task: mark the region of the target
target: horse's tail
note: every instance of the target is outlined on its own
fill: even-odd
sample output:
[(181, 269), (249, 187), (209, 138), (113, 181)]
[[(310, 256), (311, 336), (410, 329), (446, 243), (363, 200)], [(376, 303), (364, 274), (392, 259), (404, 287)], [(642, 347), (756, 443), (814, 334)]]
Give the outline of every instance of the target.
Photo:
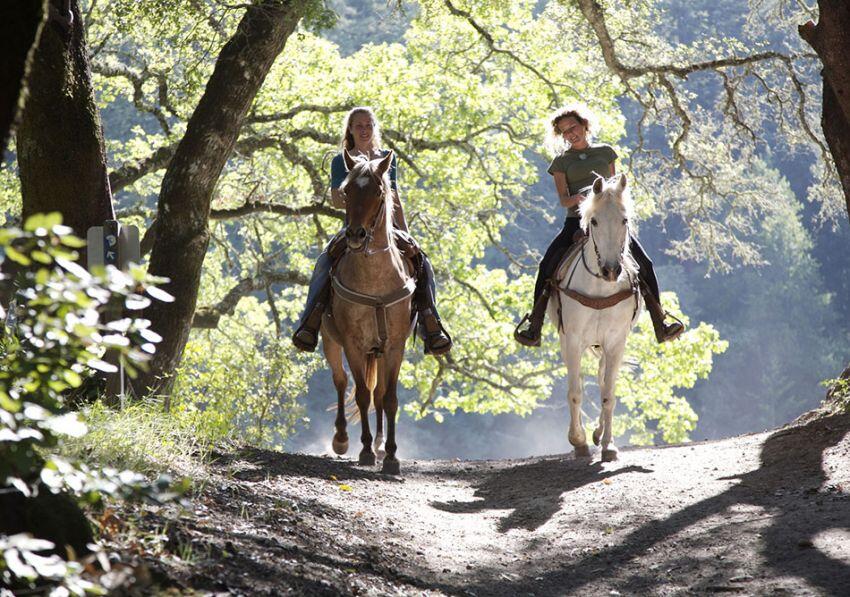
[(365, 379), (367, 387), (370, 393), (370, 402), (373, 402), (374, 396), (374, 390), (377, 385), (378, 369), (377, 355), (371, 353), (367, 355)]
[[(375, 355), (369, 354), (367, 356), (365, 377), (366, 385), (370, 393), (370, 398), (369, 411), (374, 410), (374, 390), (377, 385), (378, 363)], [(356, 403), (355, 394), (356, 386), (352, 385), (345, 399), (347, 421), (352, 425), (360, 420), (360, 412)], [(336, 404), (332, 404), (327, 410), (332, 410), (336, 408)]]

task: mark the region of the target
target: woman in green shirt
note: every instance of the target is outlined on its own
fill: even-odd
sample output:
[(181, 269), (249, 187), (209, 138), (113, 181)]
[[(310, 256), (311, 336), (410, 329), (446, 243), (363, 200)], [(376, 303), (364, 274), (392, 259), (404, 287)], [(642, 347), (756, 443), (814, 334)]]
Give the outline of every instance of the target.
[[(591, 144), (588, 137), (596, 128), (595, 117), (585, 105), (575, 104), (559, 109), (550, 120), (552, 141), (562, 141), (568, 148), (553, 160), (548, 170), (553, 177), (560, 203), (567, 211), (563, 229), (551, 243), (540, 264), (535, 286), (533, 307), (531, 313), (524, 316), (514, 333), (515, 339), (525, 346), (539, 346), (541, 331), (550, 292), (549, 280), (555, 274), (555, 270), (580, 231), (580, 218), (578, 206), (585, 197), (583, 193), (600, 176), (607, 178), (616, 173), (615, 163), (618, 156), (611, 146), (604, 144)], [(660, 294), (652, 263), (635, 237), (630, 235), (630, 251), (639, 267), (640, 287), (653, 323), (655, 334), (659, 343), (677, 338), (685, 329), (678, 321), (667, 325), (664, 321), (666, 314), (660, 304)]]

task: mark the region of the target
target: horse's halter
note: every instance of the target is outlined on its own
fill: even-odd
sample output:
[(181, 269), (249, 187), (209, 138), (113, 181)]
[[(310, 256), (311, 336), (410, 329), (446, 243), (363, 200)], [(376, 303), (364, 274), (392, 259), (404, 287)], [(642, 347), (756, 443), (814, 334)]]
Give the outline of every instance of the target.
[(371, 226), (367, 227), (363, 226), (366, 233), (365, 239), (362, 245), (356, 249), (352, 249), (348, 244), (348, 251), (354, 253), (363, 253), (367, 256), (390, 250), (390, 243), (385, 247), (372, 251), (368, 250), (368, 246), (374, 237), (374, 231), (380, 221), (381, 217), (385, 217), (387, 194), (387, 190), (382, 177), (377, 177), (370, 171), (368, 175), (378, 188), (380, 192), (380, 200), (381, 204), (374, 217)]
[[(593, 235), (593, 218), (591, 222), (588, 228), (588, 235), (594, 250), (598, 272), (593, 272), (588, 265), (585, 256), (584, 251), (581, 252), (582, 262), (587, 272), (599, 279), (610, 281), (600, 273), (603, 271), (602, 259), (597, 244)], [(626, 249), (626, 244), (629, 240), (629, 232), (628, 225), (626, 225), (626, 234), (622, 245), (620, 249), (618, 262), (624, 271), (626, 267), (624, 257)]]

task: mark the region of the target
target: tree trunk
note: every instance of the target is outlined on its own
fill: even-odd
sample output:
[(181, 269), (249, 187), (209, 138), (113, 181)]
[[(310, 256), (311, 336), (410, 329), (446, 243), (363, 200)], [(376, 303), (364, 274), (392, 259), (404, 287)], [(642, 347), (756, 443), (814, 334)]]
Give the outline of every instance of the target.
[[(88, 228), (114, 218), (100, 119), (92, 88), (90, 67), (82, 22), (77, 0), (51, 0), (53, 11), (41, 34), (27, 81), (28, 97), (17, 133), (17, 154), (20, 172), (22, 200), (22, 215), (24, 219), (35, 213), (61, 212), (64, 223), (72, 228), (78, 236), (85, 237)], [(69, 22), (64, 19), (68, 8), (74, 18)]]
[(817, 53), (823, 64), (823, 98), (822, 127), (837, 169), (844, 193), (848, 214), (850, 218), (850, 4), (845, 0), (818, 0), (819, 20), (817, 25), (810, 21), (799, 28), (800, 35)]
[(4, 56), (0, 63), (0, 161), (3, 160), (8, 141), (12, 132), (18, 116), (22, 90), (30, 61), (30, 51), (35, 45), (38, 37), (40, 26), (46, 15), (46, 0), (20, 0), (3, 9), (0, 18), (0, 56)]
[(213, 73), (203, 95), (188, 124), (187, 129), (165, 173), (159, 198), (157, 220), (158, 229), (151, 256), (149, 270), (153, 275), (168, 277), (171, 281), (162, 287), (176, 298), (172, 303), (155, 302), (144, 314), (153, 322), (151, 328), (163, 337), (152, 362), (150, 371), (136, 381), (137, 395), (152, 393), (168, 394), (171, 386), (171, 377), (179, 362), (188, 337), (196, 305), (201, 271), (209, 240), (208, 220), (213, 192), (222, 170), (236, 143), (242, 122), (268, 72), (301, 18), (309, 3), (296, 0), (265, 0), (248, 8), (234, 35), (221, 50)]

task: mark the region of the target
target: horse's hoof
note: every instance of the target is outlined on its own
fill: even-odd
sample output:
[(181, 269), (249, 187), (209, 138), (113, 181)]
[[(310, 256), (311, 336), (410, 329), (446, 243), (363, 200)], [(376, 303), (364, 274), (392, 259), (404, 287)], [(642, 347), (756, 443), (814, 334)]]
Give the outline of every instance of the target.
[(574, 451), (575, 457), (580, 458), (590, 458), (591, 454), (590, 450), (588, 446), (584, 445), (585, 446), (575, 446)]
[(376, 462), (376, 458), (374, 453), (370, 452), (362, 451), (359, 456), (358, 464), (368, 466), (374, 466)]
[(613, 462), (618, 460), (618, 450), (614, 449), (602, 449), (602, 462)]
[(347, 453), (349, 445), (348, 438), (342, 441), (338, 441), (335, 437), (332, 441), (332, 448), (335, 454), (339, 455), (343, 455)]
[(392, 459), (385, 458), (382, 467), (381, 472), (385, 474), (396, 475), (400, 474), (400, 464), (399, 460), (394, 458)]
[(598, 446), (600, 444), (600, 440), (602, 433), (602, 429), (600, 428), (602, 427), (598, 428), (593, 432), (592, 437), (594, 444)]

